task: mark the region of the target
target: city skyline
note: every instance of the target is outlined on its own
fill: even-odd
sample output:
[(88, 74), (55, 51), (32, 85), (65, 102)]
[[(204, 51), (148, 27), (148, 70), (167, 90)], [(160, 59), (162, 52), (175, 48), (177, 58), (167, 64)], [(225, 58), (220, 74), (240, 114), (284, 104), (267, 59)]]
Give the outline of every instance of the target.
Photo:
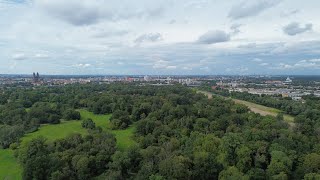
[(174, 0), (167, 0), (152, 2), (144, 0), (134, 1), (92, 0), (70, 1), (58, 0), (0, 0), (0, 74), (29, 74), (33, 72), (41, 72), (41, 74), (88, 75), (157, 75), (161, 74), (172, 75), (250, 75), (257, 74), (298, 75), (320, 75), (320, 23), (317, 19), (320, 15), (317, 8), (320, 2), (313, 0), (306, 2), (295, 0), (268, 0), (230, 1), (190, 0), (186, 1)]

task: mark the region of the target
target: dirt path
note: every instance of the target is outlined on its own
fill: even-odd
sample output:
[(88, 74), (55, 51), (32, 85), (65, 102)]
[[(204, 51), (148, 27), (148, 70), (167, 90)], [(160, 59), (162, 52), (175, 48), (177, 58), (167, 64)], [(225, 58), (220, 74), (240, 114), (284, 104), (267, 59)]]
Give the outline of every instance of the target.
[[(197, 91), (200, 93), (204, 94), (210, 98), (215, 95), (218, 96), (222, 97), (226, 99), (232, 99), (235, 103), (240, 104), (246, 105), (251, 111), (259, 114), (263, 116), (269, 115), (273, 116), (277, 116), (278, 114), (282, 112), (282, 111), (277, 109), (268, 107), (250, 102), (236, 99), (224, 97), (220, 95), (213, 94), (209, 92), (203, 91)], [(286, 114), (284, 114), (284, 119), (290, 126), (294, 126), (294, 117)]]

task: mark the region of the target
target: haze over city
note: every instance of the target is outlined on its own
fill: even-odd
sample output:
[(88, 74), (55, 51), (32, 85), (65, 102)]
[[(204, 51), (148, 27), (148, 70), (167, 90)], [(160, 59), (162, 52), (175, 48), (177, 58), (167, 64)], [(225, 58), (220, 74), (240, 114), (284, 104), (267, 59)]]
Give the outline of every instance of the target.
[(160, 74), (175, 75), (214, 75), (218, 74), (235, 75), (266, 74), (302, 75), (320, 75), (320, 30), (319, 13), (320, 2), (315, 0), (304, 1), (294, 0), (254, 0), (244, 1), (230, 0), (226, 1), (218, 0), (170, 0), (152, 1), (142, 0), (136, 1), (128, 0), (122, 1), (102, 0), (0, 0), (0, 74), (30, 74), (35, 71), (44, 74), (69, 74), (73, 75), (82, 74), (156, 75)]

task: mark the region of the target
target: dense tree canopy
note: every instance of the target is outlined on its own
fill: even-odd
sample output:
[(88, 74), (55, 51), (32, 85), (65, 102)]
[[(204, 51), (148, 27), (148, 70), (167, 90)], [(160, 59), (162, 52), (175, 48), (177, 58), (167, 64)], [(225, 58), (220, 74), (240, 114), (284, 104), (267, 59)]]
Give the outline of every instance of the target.
[(82, 126), (88, 129), (89, 134), (85, 136), (75, 134), (63, 139), (51, 142), (42, 138), (34, 139), (28, 144), (18, 148), (19, 158), (23, 168), (23, 179), (148, 179), (152, 180), (171, 179), (281, 179), (317, 179), (320, 175), (320, 126), (319, 99), (308, 98), (307, 103), (291, 108), (290, 112), (297, 108), (294, 128), (290, 128), (281, 115), (279, 117), (263, 116), (250, 112), (248, 108), (218, 96), (211, 99), (193, 90), (180, 85), (170, 86), (146, 86), (135, 84), (116, 84), (100, 85), (94, 84), (57, 87), (39, 87), (32, 89), (24, 88), (8, 89), (1, 95), (0, 118), (0, 133), (1, 147), (6, 148), (18, 140), (24, 133), (36, 130), (39, 125), (45, 123), (58, 123), (64, 120), (73, 120), (80, 119), (77, 109), (85, 108), (97, 114), (112, 114), (111, 123), (113, 129), (125, 129), (134, 125), (135, 131), (133, 139), (138, 144), (125, 150), (116, 148), (116, 140), (114, 136), (101, 130), (89, 119), (83, 120)]

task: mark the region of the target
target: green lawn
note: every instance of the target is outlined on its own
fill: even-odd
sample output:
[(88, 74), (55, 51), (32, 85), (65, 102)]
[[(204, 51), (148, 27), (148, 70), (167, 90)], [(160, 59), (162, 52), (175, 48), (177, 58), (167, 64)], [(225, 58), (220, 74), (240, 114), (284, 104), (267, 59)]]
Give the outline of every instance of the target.
[(6, 149), (7, 150), (0, 149), (0, 180), (17, 180), (21, 179), (21, 175), (22, 171), (18, 163), (16, 158), (14, 157), (13, 152), (12, 150)]
[[(79, 121), (64, 121), (59, 124), (55, 125), (42, 125), (38, 131), (25, 135), (22, 139), (22, 145), (36, 137), (42, 136), (51, 141), (58, 139), (61, 139), (69, 135), (74, 133), (87, 134), (87, 130), (81, 127), (81, 120)], [(117, 144), (120, 150), (124, 150), (130, 146), (134, 144), (134, 142), (131, 137), (132, 137), (134, 129), (134, 125), (124, 130), (111, 130), (109, 118), (110, 120), (111, 115), (97, 115), (90, 112), (86, 110), (81, 109), (79, 111), (81, 115), (81, 119), (91, 118), (95, 122), (96, 126), (101, 126), (104, 131), (113, 133), (117, 140)]]
[[(55, 125), (48, 124), (46, 125), (42, 125), (39, 129), (38, 131), (25, 135), (21, 140), (23, 144), (37, 137), (42, 136), (51, 141), (58, 139), (61, 139), (71, 134), (75, 133), (86, 134), (88, 133), (86, 129), (82, 128), (81, 123), (83, 122), (80, 120), (75, 120), (71, 121), (64, 121), (59, 124)], [(109, 119), (112, 115), (95, 115), (85, 110), (79, 110), (83, 119), (87, 118), (91, 118), (96, 124), (97, 126), (101, 126), (105, 131), (109, 126)]]
[(120, 150), (124, 150), (135, 144), (135, 141), (133, 141), (132, 137), (135, 127), (133, 126), (130, 127), (124, 130), (113, 130), (112, 132), (115, 136), (117, 140), (117, 145)]
[[(112, 130), (111, 131), (109, 117), (110, 119), (111, 115), (96, 115), (91, 112), (81, 109), (83, 110), (79, 110), (82, 119), (89, 118), (93, 119), (93, 120), (96, 124), (96, 126), (100, 126), (105, 131), (110, 132), (114, 134), (117, 140), (117, 144), (119, 149), (122, 150), (124, 150), (131, 146), (135, 144), (136, 143), (132, 140), (132, 136), (134, 131), (134, 126), (132, 126), (124, 130)], [(107, 120), (107, 121), (104, 120), (108, 119)]]
[(22, 145), (37, 137), (42, 136), (46, 138), (47, 140), (52, 141), (57, 139), (61, 139), (73, 133), (87, 134), (87, 130), (81, 127), (81, 121), (64, 121), (59, 124), (55, 125), (42, 125), (39, 129), (38, 131), (31, 133), (27, 134), (21, 139), (21, 143)]
[[(53, 141), (57, 139), (61, 139), (71, 134), (75, 133), (79, 133), (84, 135), (88, 133), (87, 130), (81, 127), (81, 120), (76, 121), (64, 121), (59, 124), (55, 125), (42, 125), (37, 132), (30, 133), (25, 135), (21, 140), (21, 145), (23, 145), (35, 138), (40, 136), (44, 137), (50, 141)], [(132, 139), (133, 134), (134, 130), (134, 125), (124, 130), (110, 130), (110, 123), (109, 118), (110, 120), (111, 115), (96, 115), (86, 110), (78, 110), (81, 114), (81, 119), (90, 118), (95, 122), (96, 126), (100, 126), (105, 131), (110, 132), (114, 134), (117, 140), (117, 145), (120, 150), (125, 150), (129, 147), (135, 144), (135, 143)], [(13, 150), (0, 150), (0, 180), (7, 179), (11, 180), (12, 179), (21, 179), (21, 169), (18, 164), (16, 159), (13, 155)]]
[(97, 115), (84, 109), (80, 109), (82, 110), (77, 110), (79, 111), (81, 115), (81, 119), (83, 120), (84, 119), (90, 118), (95, 122), (96, 126), (98, 126), (102, 127), (102, 129), (106, 131), (110, 130), (110, 123), (109, 118), (110, 120), (111, 115)]

